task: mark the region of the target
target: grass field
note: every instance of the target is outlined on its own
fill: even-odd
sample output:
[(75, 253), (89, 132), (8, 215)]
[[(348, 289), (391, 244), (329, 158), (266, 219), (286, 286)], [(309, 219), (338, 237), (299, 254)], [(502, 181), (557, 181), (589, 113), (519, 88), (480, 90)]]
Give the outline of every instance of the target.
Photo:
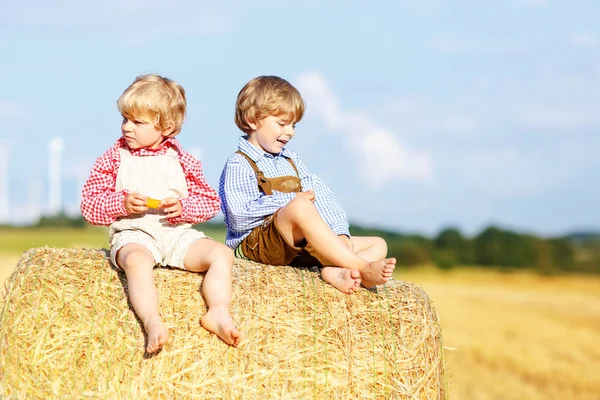
[(14, 252), (21, 253), (31, 248), (48, 246), (51, 247), (78, 247), (105, 248), (108, 246), (107, 233), (107, 228), (90, 226), (84, 229), (50, 228), (41, 228), (37, 229), (25, 228), (14, 228), (0, 229), (0, 235), (3, 239), (0, 243), (0, 252)]
[[(83, 229), (67, 228), (0, 228), (0, 235), (3, 239), (0, 243), (0, 252), (16, 252), (21, 253), (31, 248), (48, 246), (53, 247), (64, 247), (107, 248), (108, 244), (107, 227), (89, 226)], [(224, 242), (224, 233), (223, 229), (217, 229), (213, 226), (209, 224), (202, 226), (202, 231), (217, 241)]]
[[(447, 352), (447, 366), (452, 399), (511, 400), (529, 399), (534, 400), (600, 400), (600, 305), (600, 277), (550, 277), (524, 273), (509, 273), (467, 268), (459, 268), (446, 272), (426, 267), (408, 270), (398, 268), (395, 278), (413, 282), (425, 289), (432, 300), (440, 318)], [(107, 247), (106, 228), (90, 228), (83, 230), (32, 230), (28, 229), (0, 231), (4, 241), (0, 245), (0, 282), (10, 274), (22, 252), (33, 247)], [(223, 240), (221, 232), (206, 232), (218, 240)]]

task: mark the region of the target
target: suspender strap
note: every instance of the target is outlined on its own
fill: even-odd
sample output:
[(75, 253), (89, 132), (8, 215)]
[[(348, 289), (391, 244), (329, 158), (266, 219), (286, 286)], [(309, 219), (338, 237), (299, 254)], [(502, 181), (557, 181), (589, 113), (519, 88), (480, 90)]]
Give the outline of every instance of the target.
[(248, 155), (243, 152), (238, 150), (236, 153), (240, 154), (245, 157), (251, 166), (255, 173), (257, 180), (259, 188), (266, 195), (272, 195), (272, 191), (270, 187), (269, 183), (263, 172), (259, 170), (256, 164)]
[[(254, 172), (257, 179), (258, 185), (260, 190), (266, 195), (272, 195), (272, 190), (269, 183), (268, 178), (265, 177), (263, 171), (259, 170), (255, 162), (246, 154), (239, 150), (235, 152), (242, 155), (248, 161)], [(297, 176), (299, 177), (299, 173), (294, 163), (291, 158), (286, 158), (295, 171)]]
[(287, 158), (288, 162), (290, 163), (293, 168), (295, 172), (297, 177), (299, 177), (299, 173), (297, 168), (291, 158)]

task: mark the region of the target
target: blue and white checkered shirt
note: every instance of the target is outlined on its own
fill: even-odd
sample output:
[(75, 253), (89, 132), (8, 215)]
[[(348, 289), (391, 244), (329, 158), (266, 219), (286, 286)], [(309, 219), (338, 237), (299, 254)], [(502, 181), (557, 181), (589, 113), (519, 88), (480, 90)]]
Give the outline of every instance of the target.
[[(273, 191), (273, 195), (266, 195), (260, 191), (254, 171), (249, 163), (242, 155), (235, 153), (229, 157), (220, 177), (219, 188), (219, 195), (221, 199), (221, 208), (224, 214), (227, 231), (225, 244), (234, 250), (250, 232), (254, 228), (260, 225), (266, 218), (295, 198), (296, 194)], [(336, 196), (317, 176), (310, 174), (296, 153), (283, 149), (281, 153), (275, 156), (253, 146), (242, 135), (238, 144), (238, 149), (250, 157), (267, 178), (286, 176), (296, 176), (296, 173), (286, 158), (291, 158), (298, 170), (303, 192), (312, 189), (315, 193), (315, 205), (319, 213), (324, 220), (337, 235), (343, 234), (350, 236), (349, 225), (346, 214)]]

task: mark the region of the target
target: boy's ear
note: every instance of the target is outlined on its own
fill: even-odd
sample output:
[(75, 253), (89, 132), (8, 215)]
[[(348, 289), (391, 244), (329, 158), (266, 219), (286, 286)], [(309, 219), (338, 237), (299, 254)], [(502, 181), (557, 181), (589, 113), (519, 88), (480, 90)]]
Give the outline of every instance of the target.
[(174, 130), (174, 128), (170, 126), (168, 127), (162, 131), (162, 136), (166, 137), (170, 137)]
[(254, 121), (250, 120), (248, 120), (246, 121), (248, 125), (253, 131), (257, 130), (258, 126), (257, 125)]

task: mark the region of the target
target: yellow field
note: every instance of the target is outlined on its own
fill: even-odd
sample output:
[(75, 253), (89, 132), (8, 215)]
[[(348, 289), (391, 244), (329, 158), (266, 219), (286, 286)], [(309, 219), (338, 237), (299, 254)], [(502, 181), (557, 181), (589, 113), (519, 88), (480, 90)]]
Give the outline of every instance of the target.
[(2, 293), (1, 289), (3, 286), (3, 282), (9, 277), (17, 263), (20, 256), (18, 253), (8, 252), (0, 252), (0, 302), (1, 300), (1, 293)]
[(459, 269), (446, 273), (435, 270), (418, 270), (411, 272), (402, 272), (396, 277), (415, 282), (429, 294), (439, 315), (444, 337), (444, 345), (450, 349), (446, 352), (451, 395), (453, 399), (491, 399), (600, 400), (600, 279), (587, 277), (546, 277), (525, 273), (506, 273), (468, 269)]
[[(600, 277), (544, 277), (526, 273), (503, 273), (464, 268), (445, 273), (435, 269), (399, 270), (395, 278), (411, 281), (424, 288), (432, 300), (440, 318), (446, 349), (451, 399), (555, 400), (600, 400)], [(8, 276), (16, 264), (19, 253), (0, 252), (0, 282)]]

